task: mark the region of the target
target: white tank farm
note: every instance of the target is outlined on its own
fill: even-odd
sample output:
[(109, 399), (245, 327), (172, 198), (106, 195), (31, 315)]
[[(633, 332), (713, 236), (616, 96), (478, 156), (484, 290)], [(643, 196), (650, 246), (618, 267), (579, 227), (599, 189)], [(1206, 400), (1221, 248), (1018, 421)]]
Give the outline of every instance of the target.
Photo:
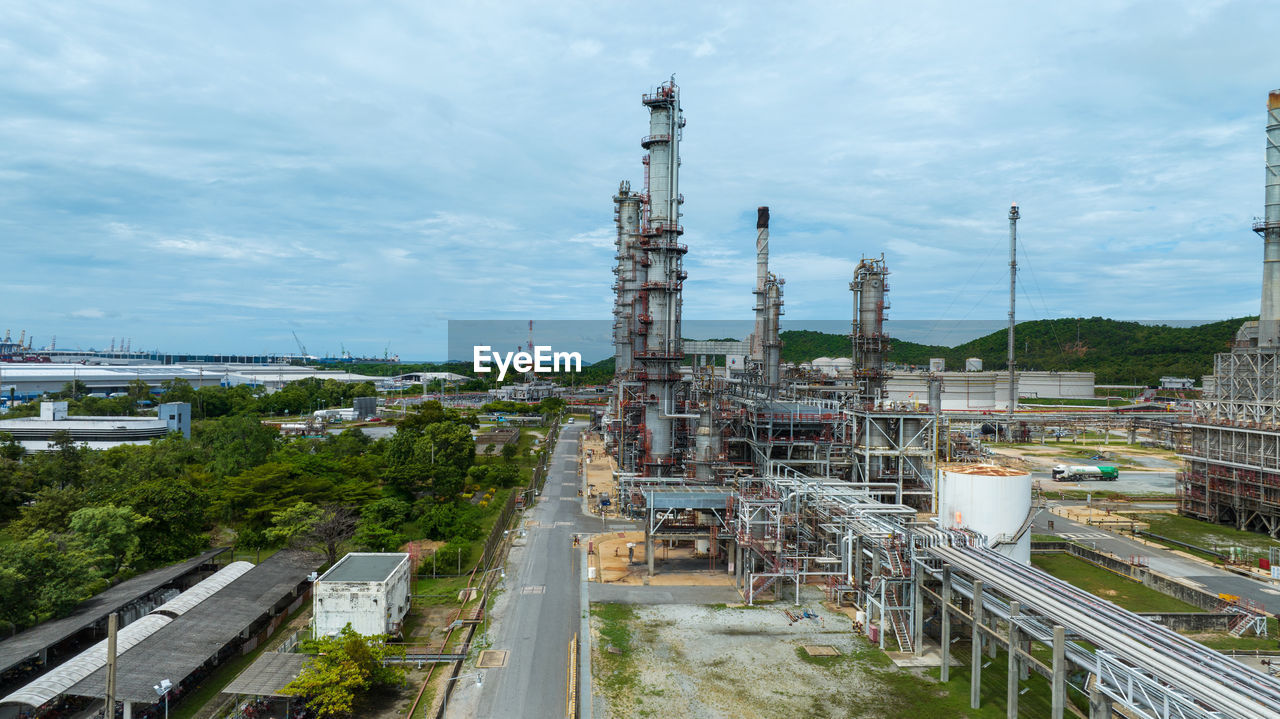
[(996, 465), (948, 463), (939, 466), (938, 511), (938, 523), (945, 528), (964, 528), (983, 534), (996, 551), (1025, 564), (1030, 562), (1030, 530), (1026, 531), (1014, 544), (1001, 544), (1017, 534), (1026, 520), (1032, 505), (1032, 486), (1030, 473)]
[[(1091, 399), (1095, 396), (1094, 392), (1095, 375), (1091, 372), (1075, 372), (1027, 371), (1018, 373), (1018, 397), (1027, 399), (1048, 398)], [(1008, 395), (1008, 371), (996, 371), (996, 391), (997, 405), (1007, 409)]]

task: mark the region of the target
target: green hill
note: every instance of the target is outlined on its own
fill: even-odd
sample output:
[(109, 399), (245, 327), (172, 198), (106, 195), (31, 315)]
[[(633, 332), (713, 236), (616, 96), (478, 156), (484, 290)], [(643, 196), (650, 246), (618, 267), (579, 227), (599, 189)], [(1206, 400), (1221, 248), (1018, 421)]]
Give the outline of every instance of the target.
[[(1175, 327), (1125, 322), (1096, 317), (1029, 321), (1018, 324), (1015, 337), (1019, 368), (1054, 371), (1093, 371), (1099, 384), (1156, 384), (1163, 375), (1197, 378), (1212, 371), (1213, 354), (1226, 351), (1239, 326), (1248, 318), (1233, 319), (1191, 327)], [(962, 368), (966, 357), (981, 357), (987, 370), (1005, 369), (1007, 330), (1002, 330), (954, 347), (933, 346), (895, 340), (887, 360), (900, 364), (924, 365), (933, 357), (944, 357), (949, 368)], [(848, 357), (852, 353), (847, 336), (802, 330), (781, 332), (783, 360), (797, 363), (823, 356)]]

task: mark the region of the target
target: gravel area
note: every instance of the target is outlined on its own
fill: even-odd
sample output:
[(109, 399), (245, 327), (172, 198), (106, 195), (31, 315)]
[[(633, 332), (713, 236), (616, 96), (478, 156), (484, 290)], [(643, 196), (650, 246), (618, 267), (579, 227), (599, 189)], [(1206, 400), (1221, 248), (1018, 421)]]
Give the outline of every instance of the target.
[[(600, 652), (608, 652), (608, 641), (600, 636), (601, 619), (594, 615), (595, 717), (677, 716), (683, 719), (753, 718), (770, 719), (779, 716), (846, 716), (858, 713), (851, 704), (878, 690), (879, 682), (864, 672), (856, 655), (868, 646), (853, 635), (849, 618), (823, 608), (816, 599), (799, 607), (819, 614), (820, 620), (805, 619), (792, 623), (782, 609), (797, 610), (791, 604), (752, 608), (693, 605), (639, 606), (629, 621), (631, 643), (629, 664), (635, 677), (622, 692), (602, 685)], [(805, 644), (833, 646), (842, 656), (834, 660), (806, 661), (796, 651)]]

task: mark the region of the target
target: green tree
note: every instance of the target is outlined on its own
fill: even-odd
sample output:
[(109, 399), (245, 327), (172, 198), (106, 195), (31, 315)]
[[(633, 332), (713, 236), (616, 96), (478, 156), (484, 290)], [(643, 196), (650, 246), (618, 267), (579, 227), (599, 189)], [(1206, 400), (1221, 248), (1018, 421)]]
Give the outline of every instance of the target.
[(395, 498), (384, 498), (363, 506), (354, 539), (363, 550), (379, 552), (393, 551), (404, 544), (405, 539), (398, 529), (406, 522), (412, 507), (405, 501)]
[(248, 416), (231, 416), (208, 422), (201, 422), (193, 431), (193, 442), (208, 452), (209, 458), (207, 465), (210, 472), (217, 476), (227, 476), (237, 474), (264, 463), (276, 448), (279, 435), (275, 428), (263, 424), (258, 419)]
[(352, 716), (358, 704), (370, 689), (379, 686), (394, 686), (404, 683), (404, 669), (400, 664), (384, 665), (384, 659), (403, 655), (403, 649), (389, 647), (383, 635), (365, 637), (353, 631), (348, 624), (337, 637), (326, 637), (304, 643), (301, 649), (316, 655), (304, 665), (300, 674), (284, 688), (284, 693), (301, 697), (320, 718)]
[(147, 521), (138, 524), (139, 556), (142, 561), (149, 564), (167, 563), (187, 558), (205, 549), (210, 544), (208, 538), (210, 493), (197, 484), (197, 477), (185, 473), (178, 477), (140, 482), (123, 492), (118, 499), (121, 504), (130, 506)]
[(25, 453), (24, 447), (14, 438), (12, 434), (5, 432), (0, 432), (0, 458), (16, 461), (21, 460)]
[(300, 549), (319, 549), (324, 552), (330, 564), (336, 563), (340, 546), (354, 535), (356, 524), (356, 517), (349, 507), (334, 505), (319, 507), (306, 502), (300, 502), (291, 507), (274, 514), (272, 526), (266, 533), (275, 542), (283, 542)]
[(136, 556), (139, 545), (138, 528), (149, 520), (134, 512), (131, 507), (118, 507), (109, 504), (82, 508), (70, 515), (70, 529), (75, 535), (78, 543), (100, 562), (105, 562), (110, 569), (107, 576), (115, 576), (121, 568), (130, 564)]
[(68, 531), (71, 514), (87, 505), (84, 491), (73, 487), (61, 488), (46, 486), (36, 491), (29, 503), (21, 508), (19, 518), (13, 521), (8, 528), (9, 534), (16, 537), (27, 536), (41, 530), (58, 533)]
[(139, 379), (129, 381), (127, 390), (129, 400), (134, 404), (145, 401), (149, 402), (152, 401), (152, 395), (151, 386), (146, 382)]
[(163, 402), (183, 402), (195, 404), (196, 395), (194, 390), (188, 381), (182, 378), (174, 378), (174, 379), (166, 381), (161, 384)]
[(78, 399), (87, 396), (90, 392), (88, 386), (82, 381), (76, 378), (72, 381), (64, 384), (63, 388), (53, 396), (57, 399)]
[(61, 488), (71, 486), (79, 486), (87, 449), (76, 443), (70, 432), (66, 430), (57, 430), (50, 435), (49, 448), (54, 451), (50, 454), (55, 460), (50, 469), (52, 483)]
[(256, 557), (255, 562), (261, 562), (261, 550), (271, 546), (271, 540), (265, 531), (260, 530), (250, 527), (245, 527), (237, 532), (235, 542), (235, 548), (239, 550), (252, 551), (256, 553)]
[(22, 590), (16, 592), (6, 591), (0, 598), (0, 616), (18, 624), (31, 624), (48, 618), (64, 616), (81, 601), (92, 595), (97, 575), (93, 570), (95, 560), (90, 554), (67, 539), (66, 535), (55, 535), (43, 530), (37, 530), (16, 542), (0, 547), (0, 585), (17, 581)]

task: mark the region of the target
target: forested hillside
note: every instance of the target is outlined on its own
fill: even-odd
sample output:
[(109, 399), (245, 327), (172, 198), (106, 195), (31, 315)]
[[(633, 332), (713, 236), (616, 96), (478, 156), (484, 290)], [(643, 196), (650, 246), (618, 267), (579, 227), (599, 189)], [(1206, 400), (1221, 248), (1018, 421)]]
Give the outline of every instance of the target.
[[(1226, 351), (1239, 326), (1248, 318), (1233, 319), (1191, 327), (1175, 327), (1127, 322), (1096, 317), (1030, 321), (1018, 324), (1014, 335), (1020, 368), (1055, 371), (1093, 371), (1099, 384), (1154, 384), (1167, 375), (1197, 378), (1212, 371), (1213, 354)], [(924, 365), (932, 357), (944, 357), (949, 368), (962, 368), (965, 358), (976, 357), (983, 359), (985, 369), (1004, 369), (1006, 365), (1007, 330), (1002, 330), (955, 347), (933, 346), (895, 340), (888, 360), (900, 364)], [(809, 331), (781, 332), (784, 360), (794, 362), (807, 361), (821, 356), (850, 357), (850, 341), (846, 336)]]

